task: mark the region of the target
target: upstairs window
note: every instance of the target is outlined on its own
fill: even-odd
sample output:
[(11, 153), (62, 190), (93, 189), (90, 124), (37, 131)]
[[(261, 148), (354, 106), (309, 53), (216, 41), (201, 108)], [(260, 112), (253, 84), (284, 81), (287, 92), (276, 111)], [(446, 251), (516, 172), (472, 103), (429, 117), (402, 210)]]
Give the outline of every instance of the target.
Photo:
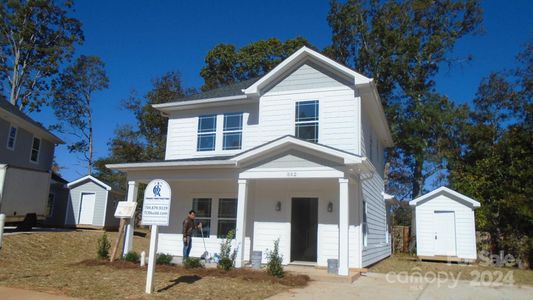
[(37, 163), (38, 162), (40, 149), (41, 141), (39, 138), (35, 137), (34, 136), (33, 140), (30, 158), (30, 161), (33, 162)]
[(9, 129), (7, 143), (7, 148), (10, 150), (14, 150), (16, 142), (17, 132), (17, 127), (11, 125)]
[(230, 150), (241, 149), (242, 145), (242, 139), (243, 117), (243, 113), (230, 113), (228, 114), (224, 114), (223, 142), (223, 150)]
[(318, 100), (314, 100), (310, 101), (301, 101), (296, 103), (295, 118), (295, 137), (311, 142), (318, 143), (318, 134), (319, 126), (318, 122), (319, 118), (319, 107)]
[(197, 147), (197, 151), (215, 151), (216, 131), (216, 115), (205, 115), (203, 116), (199, 116), (198, 127)]

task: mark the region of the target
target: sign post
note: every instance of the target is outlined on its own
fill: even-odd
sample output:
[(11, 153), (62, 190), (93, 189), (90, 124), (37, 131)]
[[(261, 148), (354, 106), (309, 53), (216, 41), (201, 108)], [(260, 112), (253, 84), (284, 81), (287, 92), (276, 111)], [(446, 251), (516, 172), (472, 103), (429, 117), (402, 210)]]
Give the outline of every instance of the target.
[(151, 225), (151, 234), (147, 273), (146, 287), (145, 292), (151, 294), (153, 290), (153, 278), (155, 270), (155, 265), (158, 237), (158, 226), (168, 226), (169, 222), (169, 218), (171, 198), (171, 190), (169, 184), (165, 181), (161, 179), (155, 179), (148, 184), (145, 190), (143, 205), (141, 225)]
[(116, 242), (115, 243), (110, 260), (110, 263), (114, 261), (118, 247), (124, 231), (125, 219), (131, 219), (135, 212), (137, 206), (137, 202), (119, 201), (114, 216), (116, 218), (120, 218), (120, 222), (119, 229)]

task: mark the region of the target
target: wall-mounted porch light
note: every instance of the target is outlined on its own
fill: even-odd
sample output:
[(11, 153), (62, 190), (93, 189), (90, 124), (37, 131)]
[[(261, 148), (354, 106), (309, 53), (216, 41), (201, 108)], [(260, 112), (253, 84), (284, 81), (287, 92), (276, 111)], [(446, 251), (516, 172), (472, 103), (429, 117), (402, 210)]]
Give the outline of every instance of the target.
[(279, 211), (277, 212), (281, 211), (281, 201), (278, 201), (275, 206), (275, 211)]
[(331, 202), (329, 202), (327, 207), (327, 211), (331, 213), (333, 210), (333, 203)]

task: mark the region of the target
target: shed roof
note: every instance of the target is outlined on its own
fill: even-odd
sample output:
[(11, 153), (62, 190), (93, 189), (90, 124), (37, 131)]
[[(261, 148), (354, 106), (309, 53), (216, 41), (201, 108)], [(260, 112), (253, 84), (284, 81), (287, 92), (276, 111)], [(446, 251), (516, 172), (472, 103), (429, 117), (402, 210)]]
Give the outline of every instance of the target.
[(469, 197), (455, 191), (444, 186), (441, 187), (410, 201), (408, 205), (414, 206), (443, 194), (450, 196), (450, 198), (456, 200), (460, 200), (470, 204), (475, 208), (480, 207), (480, 203), (477, 201)]
[(111, 191), (112, 188), (110, 186), (94, 177), (90, 175), (89, 175), (82, 177), (67, 184), (67, 187), (72, 188), (76, 186), (80, 185), (85, 182), (90, 181), (95, 183), (100, 186), (104, 188), (108, 191)]

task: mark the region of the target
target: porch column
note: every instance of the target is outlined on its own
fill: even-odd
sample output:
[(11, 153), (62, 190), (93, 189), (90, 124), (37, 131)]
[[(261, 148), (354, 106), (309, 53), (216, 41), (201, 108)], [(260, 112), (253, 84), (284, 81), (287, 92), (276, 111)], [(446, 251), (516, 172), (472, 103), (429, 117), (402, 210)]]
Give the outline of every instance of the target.
[(339, 178), (339, 239), (338, 274), (346, 276), (349, 275), (349, 208), (349, 198), (348, 193), (349, 191), (348, 186), (349, 180), (344, 178)]
[(237, 253), (235, 264), (236, 268), (240, 268), (243, 266), (244, 256), (246, 221), (247, 195), (247, 180), (240, 179), (238, 182), (238, 195), (236, 229)]
[[(133, 243), (133, 239), (135, 219), (135, 215), (127, 222), (124, 240), (123, 255), (124, 256), (132, 249)], [(139, 184), (135, 181), (129, 181), (128, 183), (127, 202), (137, 202), (137, 197)]]

